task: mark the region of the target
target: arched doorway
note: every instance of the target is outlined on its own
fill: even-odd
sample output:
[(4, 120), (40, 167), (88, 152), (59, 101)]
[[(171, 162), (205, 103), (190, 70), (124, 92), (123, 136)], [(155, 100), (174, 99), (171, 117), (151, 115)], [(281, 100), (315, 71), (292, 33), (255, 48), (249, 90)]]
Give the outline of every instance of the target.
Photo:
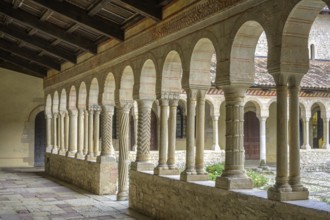
[(34, 166), (38, 167), (43, 166), (44, 166), (44, 160), (46, 148), (46, 124), (45, 115), (44, 111), (38, 113), (35, 119), (35, 138), (34, 157)]
[(321, 117), (321, 112), (319, 108), (318, 108), (313, 111), (312, 119), (312, 123), (313, 141), (313, 148), (321, 148), (323, 144), (323, 121)]
[(259, 121), (257, 117), (255, 112), (251, 111), (249, 111), (244, 114), (244, 138), (245, 158), (247, 160), (259, 160), (260, 158), (260, 128)]

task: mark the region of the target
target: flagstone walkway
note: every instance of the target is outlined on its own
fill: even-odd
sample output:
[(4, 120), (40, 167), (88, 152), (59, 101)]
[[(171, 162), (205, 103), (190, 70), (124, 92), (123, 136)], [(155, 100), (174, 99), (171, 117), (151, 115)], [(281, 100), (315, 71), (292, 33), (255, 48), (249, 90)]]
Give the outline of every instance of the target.
[(91, 194), (78, 188), (51, 178), (45, 175), (42, 169), (28, 168), (14, 169), (0, 169), (0, 219), (5, 220), (27, 220), (34, 219), (38, 220), (49, 219), (108, 219), (137, 219), (142, 220), (147, 218), (129, 209), (127, 201), (121, 202), (116, 201), (114, 196), (99, 196)]

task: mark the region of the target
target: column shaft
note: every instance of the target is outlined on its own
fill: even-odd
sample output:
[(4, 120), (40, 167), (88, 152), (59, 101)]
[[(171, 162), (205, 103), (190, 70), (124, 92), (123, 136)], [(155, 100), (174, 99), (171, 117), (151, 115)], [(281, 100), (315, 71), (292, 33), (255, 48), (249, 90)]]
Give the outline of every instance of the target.
[(47, 114), (45, 115), (46, 117), (46, 152), (51, 152), (52, 150), (52, 119), (51, 114)]
[(93, 150), (94, 144), (94, 140), (93, 136), (94, 132), (94, 110), (90, 109), (89, 112), (88, 130), (88, 151), (86, 156), (86, 160), (93, 160), (94, 158), (94, 148)]
[(326, 149), (330, 149), (329, 138), (329, 118), (325, 117), (323, 119), (323, 134), (324, 132), (323, 137), (323, 148)]
[(78, 114), (78, 149), (77, 153), (75, 157), (79, 159), (81, 159), (83, 157), (84, 139), (84, 111), (83, 109), (79, 109)]
[(101, 134), (102, 139), (102, 143), (101, 156), (98, 160), (101, 162), (101, 161), (105, 161), (114, 160), (115, 158), (115, 152), (113, 147), (112, 138), (112, 122), (114, 111), (114, 107), (112, 106), (103, 106), (103, 108), (101, 116), (102, 122), (101, 120), (102, 130), (102, 136)]
[(265, 166), (266, 164), (266, 122), (267, 118), (265, 117), (261, 117), (259, 118), (260, 122), (260, 166)]
[(64, 143), (65, 155), (69, 149), (69, 126), (70, 120), (68, 112), (65, 112), (64, 121)]
[(99, 156), (100, 152), (99, 147), (100, 128), (100, 109), (101, 108), (97, 107), (94, 113), (94, 130), (93, 128), (94, 134), (93, 133), (94, 143), (94, 157), (95, 157)]
[(213, 150), (218, 151), (220, 150), (219, 141), (218, 126), (218, 122), (219, 116), (214, 116), (212, 117), (213, 127)]
[(119, 111), (119, 135), (120, 133), (119, 142), (119, 162), (118, 166), (119, 170), (118, 183), (118, 187), (117, 200), (127, 200), (128, 198), (128, 182), (129, 160), (129, 117), (130, 105), (126, 105), (126, 106), (121, 107)]
[(58, 122), (57, 124), (58, 120), (58, 115), (59, 114), (55, 113), (53, 115), (53, 145), (52, 152), (53, 154), (57, 154), (58, 152)]
[(70, 127), (69, 134), (70, 136), (69, 141), (70, 141), (69, 145), (69, 149), (67, 153), (67, 156), (71, 157), (75, 157), (75, 155), (77, 151), (77, 130), (78, 132), (77, 123), (77, 110), (72, 110), (69, 112), (70, 120)]
[(62, 112), (60, 114), (60, 119), (59, 123), (60, 127), (60, 145), (59, 154), (61, 155), (65, 155), (66, 151), (65, 150), (65, 114), (66, 113)]
[(206, 174), (204, 170), (204, 146), (205, 136), (204, 138), (205, 130), (204, 132), (205, 124), (205, 95), (206, 91), (199, 91), (199, 95), (197, 101), (197, 111), (196, 120), (197, 118), (196, 125), (196, 156), (195, 160), (196, 170), (197, 174)]
[(169, 124), (168, 151), (168, 157), (167, 164), (169, 169), (177, 169), (176, 164), (175, 156), (176, 146), (176, 121), (178, 101), (177, 99), (173, 99), (171, 100), (170, 101), (170, 107)]
[(304, 143), (302, 147), (304, 149), (310, 150), (311, 148), (310, 144), (309, 143), (309, 117), (308, 119), (307, 117), (303, 119), (303, 132), (304, 130), (303, 135)]
[(87, 155), (89, 146), (89, 114), (88, 110), (85, 110), (84, 123), (84, 144), (83, 155)]

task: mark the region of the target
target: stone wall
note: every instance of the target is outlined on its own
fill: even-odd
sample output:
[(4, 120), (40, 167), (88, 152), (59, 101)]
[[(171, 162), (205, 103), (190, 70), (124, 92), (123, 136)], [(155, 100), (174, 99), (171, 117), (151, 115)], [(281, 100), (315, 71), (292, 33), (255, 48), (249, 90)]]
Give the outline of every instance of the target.
[(117, 178), (118, 174), (117, 167), (117, 163), (113, 162), (101, 163), (93, 162), (71, 158), (59, 155), (46, 153), (45, 164), (45, 172), (49, 175), (82, 188), (86, 190), (99, 195), (106, 194), (115, 194), (117, 187)]
[[(295, 205), (295, 202), (286, 203), (273, 201), (266, 199), (264, 195), (250, 195), (237, 192), (222, 190), (214, 187), (214, 183), (209, 182), (208, 185), (201, 185), (190, 182), (178, 181), (180, 180), (156, 176), (145, 173), (140, 173), (135, 171), (131, 171), (130, 180), (129, 207), (155, 219), (222, 219), (226, 220), (245, 219), (314, 219), (330, 219), (330, 207), (324, 203), (313, 201), (315, 207), (311, 208)], [(255, 194), (261, 193), (259, 191), (255, 191)]]

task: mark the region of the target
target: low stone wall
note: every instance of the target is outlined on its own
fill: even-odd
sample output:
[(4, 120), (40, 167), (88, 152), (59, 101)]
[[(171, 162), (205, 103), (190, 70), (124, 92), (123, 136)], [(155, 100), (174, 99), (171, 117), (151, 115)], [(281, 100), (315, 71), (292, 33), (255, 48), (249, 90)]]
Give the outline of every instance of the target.
[[(306, 204), (299, 206), (295, 204), (302, 201), (286, 203), (268, 200), (259, 196), (248, 195), (243, 193), (223, 190), (214, 187), (214, 182), (208, 182), (208, 185), (201, 185), (194, 183), (182, 181), (135, 171), (131, 171), (130, 178), (129, 207), (155, 219), (222, 219), (227, 220), (243, 219), (247, 220), (252, 219), (311, 219), (316, 220), (330, 219), (330, 206), (320, 202), (313, 201), (314, 208), (302, 207)], [(322, 211), (321, 205), (325, 206)]]
[(91, 192), (99, 195), (106, 194), (115, 194), (117, 189), (117, 175), (118, 177), (117, 162), (110, 162), (100, 163), (81, 160), (76, 159), (54, 154), (46, 153), (45, 158), (45, 172), (51, 176), (72, 184), (79, 187)]

